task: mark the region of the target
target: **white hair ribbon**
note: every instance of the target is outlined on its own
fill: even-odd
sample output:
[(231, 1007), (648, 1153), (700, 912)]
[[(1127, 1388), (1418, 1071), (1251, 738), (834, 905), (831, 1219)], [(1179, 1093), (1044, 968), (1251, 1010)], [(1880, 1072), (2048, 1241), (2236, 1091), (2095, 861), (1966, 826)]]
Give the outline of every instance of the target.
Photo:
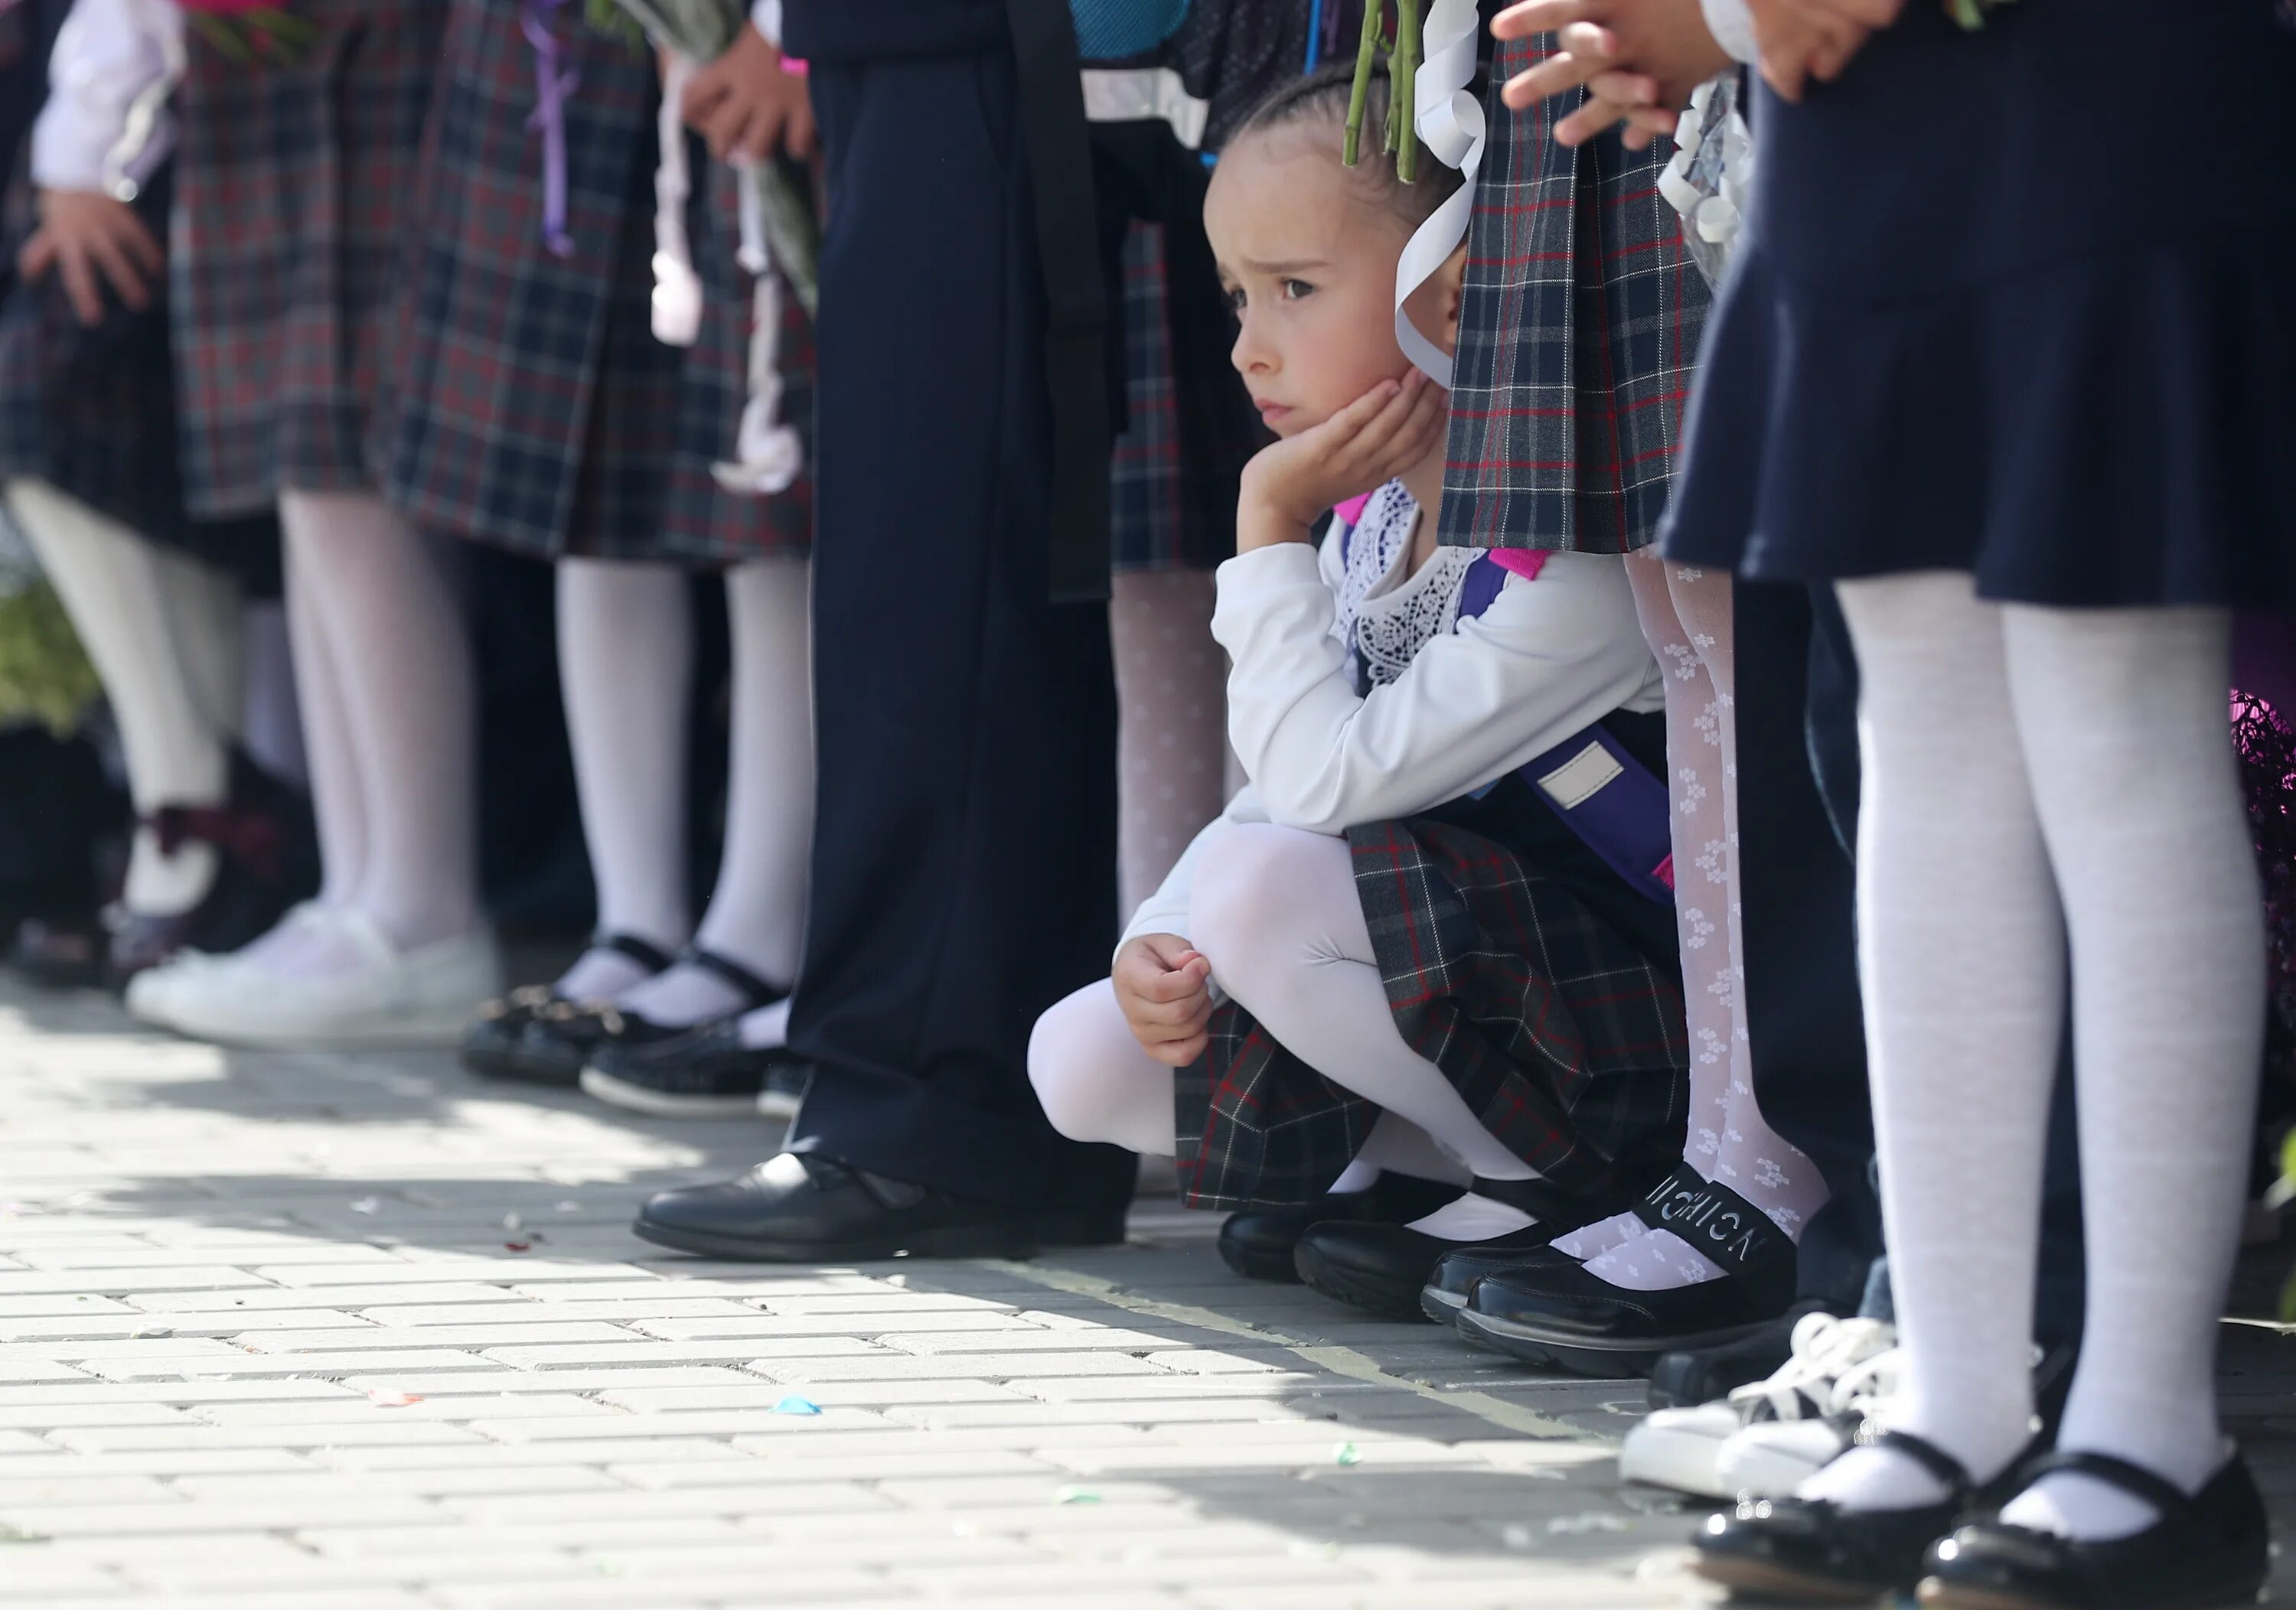
[(1431, 156), (1462, 173), (1463, 184), (1420, 226), (1405, 247), (1398, 264), (1395, 316), (1398, 339), (1406, 357), (1438, 384), (1448, 388), (1453, 381), (1453, 360), (1414, 325), (1405, 311), (1406, 301), (1438, 271), (1468, 233), (1477, 175), (1487, 141), (1484, 107), (1470, 91), (1477, 66), (1480, 21), (1475, 0), (1433, 0), (1423, 27), (1424, 58), (1414, 76), (1414, 113), (1419, 141)]

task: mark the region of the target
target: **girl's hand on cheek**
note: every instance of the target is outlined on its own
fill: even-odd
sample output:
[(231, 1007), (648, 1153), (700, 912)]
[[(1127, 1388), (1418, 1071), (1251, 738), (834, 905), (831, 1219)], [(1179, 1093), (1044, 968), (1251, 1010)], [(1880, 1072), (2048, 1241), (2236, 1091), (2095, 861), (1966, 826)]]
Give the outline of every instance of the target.
[(1414, 368), (1399, 381), (1383, 381), (1323, 423), (1261, 451), (1243, 470), (1238, 534), (1240, 552), (1287, 542), (1312, 542), (1312, 525), (1337, 503), (1375, 488), (1419, 464), (1440, 445), (1447, 421), (1447, 395)]

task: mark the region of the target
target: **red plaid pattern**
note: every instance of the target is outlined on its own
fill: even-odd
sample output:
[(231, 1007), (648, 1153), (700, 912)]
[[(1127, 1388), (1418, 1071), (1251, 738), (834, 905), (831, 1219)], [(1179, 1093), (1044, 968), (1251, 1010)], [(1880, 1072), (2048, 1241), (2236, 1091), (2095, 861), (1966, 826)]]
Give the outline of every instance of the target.
[(422, 129), (446, 19), (446, 0), (298, 0), (297, 12), (316, 27), (315, 45), (289, 64), (255, 67), (227, 60), (194, 36), (178, 103), (182, 127), (171, 274), (185, 497), (193, 514), (209, 519), (253, 513), (272, 505), (282, 489), (345, 490), (372, 485), (365, 447), (386, 321), (391, 310)]
[[(1515, 780), (1486, 800), (1349, 831), (1357, 889), (1398, 1028), (1407, 1043), (1435, 1064), (1493, 1134), (1559, 1189), (1588, 1196), (1648, 1182), (1628, 1177), (1669, 1151), (1678, 1160), (1689, 1057), (1678, 974), (1605, 917), (1602, 908), (1624, 888)], [(1326, 1189), (1362, 1147), (1380, 1111), (1285, 1050), (1238, 1002), (1216, 1010), (1207, 1057), (1177, 1075), (1177, 1160), (1182, 1194), (1191, 1206), (1219, 1208), (1308, 1200)]]
[(1673, 146), (1664, 140), (1638, 155), (1609, 134), (1572, 151), (1553, 141), (1554, 124), (1580, 103), (1578, 92), (1516, 113), (1498, 101), (1499, 86), (1546, 52), (1540, 40), (1505, 45), (1490, 80), (1489, 143), (1475, 191), (1439, 536), (1447, 544), (1625, 553), (1654, 541), (1667, 503), (1687, 396), (1710, 299), (1705, 283), (1682, 243), (1680, 218), (1655, 187)]
[[(687, 351), (663, 347), (651, 333), (658, 75), (651, 54), (586, 28), (577, 6), (557, 13), (561, 64), (579, 76), (565, 109), (570, 255), (554, 257), (543, 240), (543, 142), (529, 122), (537, 103), (534, 54), (516, 6), (496, 0), (454, 0), (406, 259), (398, 340), (376, 434), (376, 455), (389, 495), (420, 525), (547, 559), (570, 553), (617, 559), (726, 562), (806, 543), (811, 521), (808, 495), (742, 499), (717, 488), (709, 465), (731, 456), (745, 389), (751, 286), (734, 261), (735, 200), (731, 173), (701, 159), (688, 217), (709, 303), (701, 340)], [(784, 344), (783, 362), (810, 358), (803, 339)]]

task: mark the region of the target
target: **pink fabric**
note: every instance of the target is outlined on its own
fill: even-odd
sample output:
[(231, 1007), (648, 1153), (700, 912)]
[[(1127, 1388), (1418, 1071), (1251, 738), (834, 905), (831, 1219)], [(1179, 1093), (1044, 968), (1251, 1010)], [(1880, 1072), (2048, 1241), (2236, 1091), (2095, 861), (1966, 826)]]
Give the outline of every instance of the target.
[(1548, 557), (1548, 551), (1499, 548), (1489, 551), (1491, 558), (1504, 568), (1526, 580), (1535, 580), (1540, 574)]
[(1676, 887), (1676, 882), (1673, 854), (1669, 854), (1654, 870), (1655, 878), (1670, 890)]
[(1333, 506), (1333, 512), (1341, 521), (1351, 527), (1357, 525), (1374, 494), (1366, 493)]

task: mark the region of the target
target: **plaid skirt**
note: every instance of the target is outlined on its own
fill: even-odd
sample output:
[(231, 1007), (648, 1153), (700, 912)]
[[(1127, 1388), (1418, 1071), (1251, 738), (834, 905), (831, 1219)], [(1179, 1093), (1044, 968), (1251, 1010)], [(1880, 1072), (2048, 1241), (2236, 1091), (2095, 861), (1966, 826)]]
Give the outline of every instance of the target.
[[(1423, 817), (1349, 830), (1357, 887), (1397, 1026), (1406, 1042), (1437, 1066), (1490, 1132), (1559, 1189), (1592, 1197), (1642, 1188), (1679, 1159), (1689, 1055), (1671, 913), (1632, 893), (1514, 779), (1482, 801), (1463, 801)], [(1207, 1055), (1177, 1076), (1177, 1160), (1181, 1194), (1190, 1206), (1222, 1209), (1308, 1201), (1326, 1189), (1364, 1145), (1380, 1109), (1310, 1068), (1232, 1000), (1214, 1011)]]
[(1439, 537), (1444, 543), (1615, 553), (1635, 551), (1654, 541), (1666, 507), (1710, 294), (1682, 240), (1680, 217), (1655, 187), (1673, 146), (1662, 139), (1644, 153), (1628, 152), (1613, 132), (1571, 151), (1553, 140), (1554, 124), (1580, 103), (1578, 91), (1517, 113), (1497, 101), (1504, 82), (1546, 53), (1540, 41), (1506, 44), (1491, 75), (1488, 143), (1477, 185), (1470, 235)]
[(177, 100), (182, 131), (170, 261), (186, 503), (203, 518), (252, 513), (274, 503), (282, 489), (348, 490), (373, 485), (365, 451), (384, 328), (393, 306), (406, 221), (446, 13), (446, 0), (297, 0), (296, 12), (318, 28), (315, 46), (288, 65), (256, 67), (233, 61), (193, 35), (188, 69)]
[[(554, 255), (545, 240), (543, 136), (530, 123), (537, 103), (535, 55), (516, 8), (493, 0), (455, 0), (403, 275), (401, 331), (375, 432), (375, 454), (387, 494), (420, 526), (546, 559), (572, 554), (620, 560), (723, 563), (806, 543), (810, 507), (805, 494), (763, 500), (721, 492), (709, 465), (732, 455), (746, 390), (752, 283), (735, 261), (738, 199), (731, 170), (701, 159), (688, 219), (708, 307), (700, 342), (684, 351), (657, 342), (650, 328), (659, 82), (652, 53), (588, 29), (577, 6), (554, 21), (562, 67), (578, 76), (565, 111), (568, 254)], [(783, 340), (783, 365), (809, 366), (800, 315), (796, 340)], [(800, 417), (809, 404), (802, 390), (785, 400), (786, 417)]]
[(1206, 407), (1199, 420), (1187, 419), (1191, 398), (1183, 397), (1181, 344), (1176, 338), (1165, 225), (1136, 219), (1128, 227), (1123, 245), (1122, 345), (1125, 407), (1111, 460), (1112, 554), (1117, 573), (1214, 568), (1234, 553), (1234, 519), (1242, 466), (1266, 438), (1243, 406), (1246, 396), (1230, 368), (1194, 378), (1201, 391), (1234, 405)]
[[(21, 159), (0, 212), (0, 280), (8, 287), (0, 304), (0, 479), (37, 478), (152, 542), (178, 549), (229, 572), (252, 594), (275, 597), (281, 589), (280, 550), (275, 510), (220, 521), (194, 520), (184, 508), (168, 299), (163, 285), (143, 311), (127, 308), (107, 286), (105, 317), (94, 328), (80, 324), (54, 272), (36, 285), (16, 279), (12, 266), (38, 224), (37, 202)], [(164, 168), (146, 183), (134, 206), (148, 227), (164, 238), (172, 201), (172, 171)]]

